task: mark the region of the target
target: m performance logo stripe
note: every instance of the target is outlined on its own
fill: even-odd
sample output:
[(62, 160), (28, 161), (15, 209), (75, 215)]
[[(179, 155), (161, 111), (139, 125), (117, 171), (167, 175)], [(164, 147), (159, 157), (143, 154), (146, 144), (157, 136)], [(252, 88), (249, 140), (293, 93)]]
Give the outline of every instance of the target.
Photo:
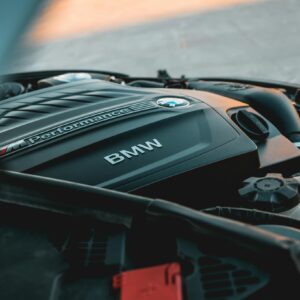
[(1, 148), (0, 151), (0, 156), (2, 156), (6, 154), (7, 150), (7, 146), (5, 146)]
[(155, 104), (149, 101), (141, 102), (117, 109), (99, 113), (89, 115), (84, 117), (61, 125), (37, 134), (24, 138), (4, 146), (0, 147), (0, 157), (5, 157), (10, 154), (15, 153), (33, 146), (41, 144), (65, 135), (79, 131), (88, 128), (96, 126), (108, 121), (140, 112), (149, 110), (157, 108)]

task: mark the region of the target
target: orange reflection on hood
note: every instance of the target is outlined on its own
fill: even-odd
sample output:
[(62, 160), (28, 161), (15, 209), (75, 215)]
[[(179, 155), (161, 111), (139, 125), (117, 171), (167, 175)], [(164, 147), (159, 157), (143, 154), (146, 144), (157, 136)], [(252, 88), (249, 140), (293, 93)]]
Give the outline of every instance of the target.
[(36, 41), (42, 41), (72, 36), (79, 34), (97, 31), (101, 31), (142, 22), (147, 22), (176, 16), (182, 14), (221, 8), (231, 5), (257, 2), (257, 0), (114, 0), (53, 0), (46, 8), (44, 12), (37, 22), (30, 34), (30, 38)]

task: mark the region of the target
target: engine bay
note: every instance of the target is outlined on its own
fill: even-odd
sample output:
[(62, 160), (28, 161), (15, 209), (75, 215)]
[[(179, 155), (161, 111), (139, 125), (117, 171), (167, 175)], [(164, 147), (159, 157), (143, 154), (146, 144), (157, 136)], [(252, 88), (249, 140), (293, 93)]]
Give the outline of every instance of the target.
[[(160, 71), (157, 78), (133, 78), (126, 75), (84, 70), (74, 71), (65, 70), (6, 75), (0, 85), (0, 220), (0, 245), (1, 268), (0, 277), (0, 299), (29, 299), (184, 300), (222, 300), (286, 298), (298, 299), (300, 233), (299, 174), (300, 151), (299, 86), (281, 83), (229, 78), (172, 78), (164, 71)], [(282, 274), (288, 274), (289, 280), (282, 280)]]
[[(188, 79), (171, 79), (167, 73), (163, 73), (156, 79), (142, 79), (93, 73), (69, 73), (55, 74), (49, 73), (15, 74), (13, 82), (9, 81), (3, 84), (0, 106), (0, 123), (1, 137), (0, 160), (3, 169), (59, 179), (173, 201), (198, 209), (220, 206), (265, 208), (259, 202), (246, 200), (238, 193), (247, 178), (258, 178), (275, 173), (289, 178), (299, 171), (300, 153), (299, 149), (300, 133), (299, 117), (296, 110), (297, 88), (256, 85), (251, 83)], [(298, 198), (286, 202), (276, 210), (285, 211), (298, 204)]]

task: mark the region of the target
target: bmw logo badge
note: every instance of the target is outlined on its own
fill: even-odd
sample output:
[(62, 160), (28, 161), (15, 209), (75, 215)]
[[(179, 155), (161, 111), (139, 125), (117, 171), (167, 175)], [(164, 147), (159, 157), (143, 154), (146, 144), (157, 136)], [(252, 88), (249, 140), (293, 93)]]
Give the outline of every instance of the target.
[(168, 108), (174, 108), (185, 107), (190, 105), (190, 102), (187, 100), (183, 98), (169, 97), (165, 97), (157, 100), (157, 105)]

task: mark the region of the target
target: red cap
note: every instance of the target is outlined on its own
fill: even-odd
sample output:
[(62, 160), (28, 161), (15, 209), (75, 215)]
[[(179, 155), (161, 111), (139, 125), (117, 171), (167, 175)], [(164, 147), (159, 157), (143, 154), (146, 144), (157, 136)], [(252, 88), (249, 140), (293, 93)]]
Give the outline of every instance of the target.
[(182, 283), (180, 266), (177, 262), (168, 264), (140, 269), (127, 271), (113, 277), (113, 289), (120, 289), (120, 299), (123, 300), (182, 300)]

